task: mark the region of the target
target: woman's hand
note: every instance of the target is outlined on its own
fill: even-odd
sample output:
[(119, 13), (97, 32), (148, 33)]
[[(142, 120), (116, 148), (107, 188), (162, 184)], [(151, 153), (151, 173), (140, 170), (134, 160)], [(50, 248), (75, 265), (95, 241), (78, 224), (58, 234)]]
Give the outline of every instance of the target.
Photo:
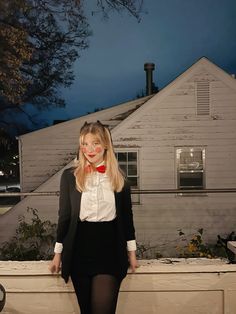
[(55, 253), (54, 257), (50, 263), (49, 268), (49, 269), (51, 272), (52, 273), (59, 273), (59, 272), (61, 268), (61, 254), (59, 253)]
[(137, 268), (139, 267), (138, 262), (136, 258), (136, 252), (134, 251), (128, 251), (128, 255), (130, 267), (131, 271), (134, 273), (136, 269)]

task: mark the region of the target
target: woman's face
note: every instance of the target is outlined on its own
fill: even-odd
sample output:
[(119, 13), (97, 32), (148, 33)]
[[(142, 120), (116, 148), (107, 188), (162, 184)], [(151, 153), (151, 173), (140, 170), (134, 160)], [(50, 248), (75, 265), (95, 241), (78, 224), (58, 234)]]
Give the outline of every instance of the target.
[(104, 157), (105, 148), (104, 147), (101, 143), (97, 136), (94, 135), (90, 133), (89, 133), (85, 135), (80, 149), (88, 161), (92, 164), (96, 166), (100, 164), (103, 161)]

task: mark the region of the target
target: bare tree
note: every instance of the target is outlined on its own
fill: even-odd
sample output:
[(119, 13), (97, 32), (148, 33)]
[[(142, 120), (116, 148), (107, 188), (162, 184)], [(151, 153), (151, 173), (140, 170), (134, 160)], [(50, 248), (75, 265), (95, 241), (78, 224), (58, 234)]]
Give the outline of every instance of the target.
[[(60, 87), (67, 87), (71, 85), (74, 79), (73, 66), (74, 62), (78, 59), (82, 50), (88, 48), (88, 40), (92, 33), (83, 9), (84, 1), (74, 0), (12, 0), (10, 1), (0, 0), (0, 111), (2, 116), (13, 109), (24, 112), (23, 104), (31, 103), (39, 109), (65, 106), (65, 102), (59, 92)], [(97, 0), (94, 6), (97, 11), (108, 17), (111, 10), (120, 12), (125, 10), (139, 20), (142, 4), (142, 0)], [(2, 124), (4, 128), (4, 119), (2, 119)]]

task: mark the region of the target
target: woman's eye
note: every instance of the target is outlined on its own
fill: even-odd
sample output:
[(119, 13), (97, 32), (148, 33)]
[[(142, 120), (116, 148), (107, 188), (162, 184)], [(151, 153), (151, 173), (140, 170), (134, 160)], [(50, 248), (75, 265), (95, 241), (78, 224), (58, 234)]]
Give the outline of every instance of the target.
[(83, 148), (84, 147), (93, 146), (97, 146), (101, 144), (100, 142), (95, 142), (91, 143), (82, 143)]

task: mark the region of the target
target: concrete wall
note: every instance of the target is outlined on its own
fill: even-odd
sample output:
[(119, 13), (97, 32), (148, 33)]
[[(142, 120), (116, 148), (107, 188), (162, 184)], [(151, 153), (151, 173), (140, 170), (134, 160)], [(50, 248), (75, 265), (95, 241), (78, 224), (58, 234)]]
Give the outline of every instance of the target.
[[(122, 283), (120, 291), (117, 309), (117, 314), (141, 314), (145, 313), (152, 314), (187, 314), (191, 313), (198, 314), (232, 314), (236, 313), (236, 266), (227, 264), (225, 261), (217, 260), (195, 259), (183, 260), (179, 259), (163, 260), (140, 261), (140, 267), (135, 274), (129, 274)], [(74, 292), (71, 283), (65, 285), (62, 279), (58, 276), (49, 274), (47, 268), (48, 262), (0, 262), (0, 280), (7, 292), (7, 301), (2, 314), (73, 314), (80, 313)]]

